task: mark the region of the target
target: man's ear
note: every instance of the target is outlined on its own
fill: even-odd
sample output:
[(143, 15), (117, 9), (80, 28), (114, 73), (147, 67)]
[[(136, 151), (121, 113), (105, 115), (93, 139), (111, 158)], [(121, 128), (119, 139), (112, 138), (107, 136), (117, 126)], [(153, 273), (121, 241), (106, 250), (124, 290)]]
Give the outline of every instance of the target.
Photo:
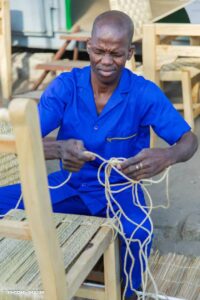
[(89, 55), (90, 52), (91, 42), (91, 38), (89, 38), (86, 45), (87, 51)]
[(130, 60), (135, 53), (135, 47), (132, 43), (131, 45), (128, 52), (127, 60)]

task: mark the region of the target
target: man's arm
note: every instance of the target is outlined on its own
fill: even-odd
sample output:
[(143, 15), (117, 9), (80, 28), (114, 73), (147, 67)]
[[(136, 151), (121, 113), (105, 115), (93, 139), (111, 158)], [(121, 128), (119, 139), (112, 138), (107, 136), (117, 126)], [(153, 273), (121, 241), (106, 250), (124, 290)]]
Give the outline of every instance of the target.
[(168, 167), (176, 163), (183, 162), (189, 160), (193, 155), (196, 151), (198, 147), (198, 143), (196, 135), (191, 132), (187, 132), (181, 137), (177, 143), (170, 147), (166, 148), (161, 148), (145, 149), (135, 156), (128, 159), (121, 164), (121, 169), (123, 173), (132, 178), (136, 180), (140, 180), (145, 178), (149, 178), (161, 172)]
[(60, 159), (62, 160), (63, 168), (71, 172), (77, 172), (81, 169), (85, 162), (90, 161), (95, 159), (96, 158), (91, 155), (83, 153), (86, 150), (82, 141), (80, 140), (71, 139), (64, 141), (65, 140), (60, 140), (58, 141), (53, 138), (47, 138), (43, 140), (43, 144), (45, 159), (47, 160)]

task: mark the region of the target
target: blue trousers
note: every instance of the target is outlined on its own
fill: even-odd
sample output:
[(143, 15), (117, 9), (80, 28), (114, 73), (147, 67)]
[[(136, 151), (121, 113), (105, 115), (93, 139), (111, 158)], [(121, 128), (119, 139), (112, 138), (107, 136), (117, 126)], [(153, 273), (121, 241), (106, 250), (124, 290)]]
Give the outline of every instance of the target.
[[(126, 294), (127, 298), (132, 295), (131, 285), (135, 289), (139, 288), (141, 284), (141, 275), (140, 251), (139, 242), (137, 241), (130, 243), (131, 252), (135, 260), (133, 270), (132, 267), (132, 260), (129, 254), (126, 261), (125, 260), (126, 244), (123, 238), (120, 236), (121, 244), (121, 249), (122, 281), (124, 285), (127, 279), (126, 275), (124, 271), (125, 266), (127, 274), (132, 269), (131, 281), (133, 282), (129, 282)], [(79, 196), (74, 196), (69, 198), (53, 204), (53, 211), (55, 212), (77, 214), (87, 215), (91, 215), (89, 210)], [(14, 208), (21, 193), (20, 184), (15, 185), (7, 186), (0, 188), (0, 214), (4, 214), (10, 210), (10, 209)], [(132, 204), (132, 208), (129, 203), (128, 206), (125, 198), (122, 202), (120, 197), (119, 201), (121, 206), (128, 217), (136, 223), (141, 223), (145, 218), (145, 213), (141, 209), (136, 206)], [(133, 232), (137, 226), (130, 222), (123, 216), (121, 216), (121, 221), (126, 238), (130, 238)], [(145, 229), (139, 228), (141, 229), (137, 229), (134, 235), (134, 239), (139, 240), (142, 244), (148, 236), (148, 234)], [(152, 241), (150, 240), (147, 246), (143, 246), (143, 250), (145, 251), (149, 257)], [(106, 207), (95, 215), (101, 217), (106, 217)], [(142, 225), (148, 230), (150, 230), (151, 225), (148, 219)], [(114, 203), (113, 206), (114, 210), (117, 211), (117, 207)], [(23, 208), (23, 202), (21, 202), (19, 208)], [(143, 271), (145, 268), (145, 264), (143, 260)], [(112, 212), (110, 214), (112, 217)]]

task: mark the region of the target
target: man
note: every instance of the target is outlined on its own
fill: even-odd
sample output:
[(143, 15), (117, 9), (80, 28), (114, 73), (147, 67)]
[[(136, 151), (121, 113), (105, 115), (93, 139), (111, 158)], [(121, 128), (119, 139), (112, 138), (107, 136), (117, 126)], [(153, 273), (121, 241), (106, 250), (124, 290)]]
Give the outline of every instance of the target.
[[(91, 66), (83, 69), (75, 69), (71, 72), (61, 74), (51, 83), (42, 96), (39, 105), (42, 135), (44, 136), (56, 128), (60, 127), (56, 141), (44, 141), (44, 150), (46, 159), (61, 159), (61, 171), (49, 175), (49, 181), (51, 185), (59, 184), (67, 178), (68, 172), (73, 172), (69, 183), (58, 189), (51, 191), (52, 202), (54, 211), (59, 212), (84, 214), (106, 217), (106, 200), (104, 190), (97, 181), (97, 171), (101, 162), (93, 155), (85, 154), (85, 150), (92, 151), (107, 159), (114, 157), (125, 157), (126, 159), (119, 167), (124, 174), (136, 180), (152, 177), (175, 163), (186, 161), (193, 155), (197, 148), (197, 140), (187, 124), (173, 107), (159, 88), (151, 82), (146, 80), (142, 77), (136, 75), (124, 68), (126, 61), (134, 54), (131, 44), (133, 33), (133, 25), (131, 20), (126, 14), (116, 11), (108, 11), (97, 17), (94, 23), (91, 37), (87, 45)], [(144, 212), (132, 202), (132, 192), (130, 188), (116, 195), (116, 199), (130, 219), (137, 223), (141, 223), (145, 217)], [(131, 281), (126, 292), (126, 299), (137, 299), (131, 288), (138, 289), (141, 284), (141, 266), (139, 262), (139, 244), (136, 242), (131, 244), (131, 250), (134, 256), (135, 260)], [(149, 149), (150, 126), (152, 126), (156, 133), (171, 145), (166, 148)], [(9, 206), (13, 205), (20, 188), (16, 186), (0, 189), (1, 195), (9, 192)], [(148, 237), (145, 229), (150, 230), (151, 226), (147, 219), (141, 228), (136, 231), (134, 237), (142, 242)], [(123, 228), (127, 238), (130, 237), (136, 226), (121, 217)], [(127, 272), (131, 269), (131, 258), (124, 262), (126, 247), (125, 242), (121, 238), (121, 256)], [(122, 182), (123, 178), (114, 171), (110, 178), (112, 183)], [(144, 195), (140, 187), (138, 191), (141, 205), (145, 205)], [(147, 243), (143, 250), (150, 254), (151, 243)], [(6, 199), (4, 210), (8, 210), (8, 199)], [(122, 271), (123, 283), (124, 285), (126, 277)], [(113, 202), (113, 207), (117, 212), (117, 207)]]

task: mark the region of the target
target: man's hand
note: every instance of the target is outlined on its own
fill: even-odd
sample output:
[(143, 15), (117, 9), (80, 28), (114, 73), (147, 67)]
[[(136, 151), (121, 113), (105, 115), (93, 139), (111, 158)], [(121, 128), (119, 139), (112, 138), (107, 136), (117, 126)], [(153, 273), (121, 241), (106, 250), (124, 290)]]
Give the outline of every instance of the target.
[(86, 150), (82, 141), (80, 140), (70, 139), (66, 141), (59, 141), (59, 149), (58, 151), (60, 159), (62, 160), (63, 168), (71, 172), (78, 172), (83, 166), (85, 162), (90, 161), (95, 159), (95, 157), (91, 155), (83, 153), (86, 151)]
[(121, 164), (121, 170), (124, 174), (133, 179), (139, 181), (139, 180), (149, 178), (161, 172), (170, 165), (170, 160), (169, 153), (168, 149), (163, 149), (158, 148), (154, 149), (145, 149), (135, 156), (128, 159), (122, 163)]
[(124, 174), (133, 179), (138, 181), (142, 179), (146, 179), (158, 174), (171, 165), (177, 163), (186, 161), (191, 158), (193, 154), (194, 154), (198, 147), (197, 137), (193, 133), (189, 131), (182, 135), (182, 136), (177, 142), (177, 143), (170, 147), (161, 149), (162, 148), (145, 149), (135, 156), (128, 159), (121, 164), (121, 170)]
[(90, 161), (95, 159), (95, 157), (87, 152), (87, 153), (83, 152), (86, 150), (82, 141), (80, 140), (73, 139), (65, 140), (60, 140), (56, 141), (55, 139), (49, 139), (49, 138), (43, 140), (44, 152), (46, 160), (51, 159), (60, 159), (62, 160), (63, 168), (69, 171), (70, 172), (78, 172), (83, 166), (85, 162)]

